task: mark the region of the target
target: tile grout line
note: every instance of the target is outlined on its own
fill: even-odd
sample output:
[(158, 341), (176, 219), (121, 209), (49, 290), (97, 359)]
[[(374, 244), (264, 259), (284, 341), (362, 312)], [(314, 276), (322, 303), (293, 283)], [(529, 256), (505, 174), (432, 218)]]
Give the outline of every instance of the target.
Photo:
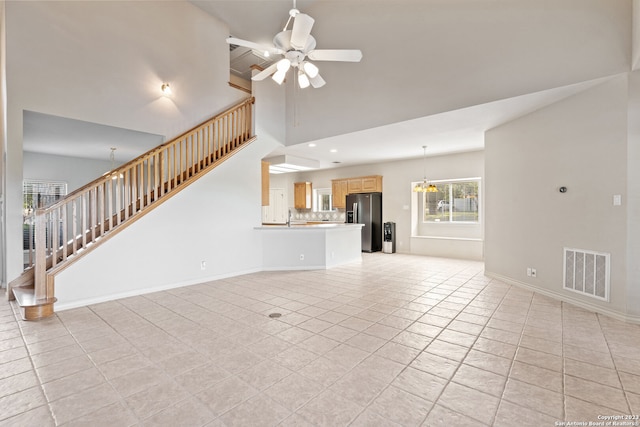
[[(511, 378), (511, 376), (518, 352), (521, 347), (520, 346), (526, 325), (530, 315), (531, 309), (535, 295), (535, 293), (532, 293), (528, 306), (527, 311), (522, 328), (518, 342), (515, 346), (516, 348), (513, 356), (510, 362), (510, 366), (507, 374), (505, 383), (500, 397), (500, 401), (497, 409), (492, 420), (492, 425), (495, 421), (501, 406), (504, 401), (508, 402), (513, 403), (505, 399), (505, 394), (508, 382)], [(515, 289), (512, 285), (509, 289)], [(534, 410), (536, 412), (540, 411)]]
[(607, 348), (611, 357), (612, 362), (622, 391), (624, 395), (626, 404), (627, 404), (628, 414), (632, 415), (633, 413), (631, 409), (631, 405), (628, 394), (625, 388), (615, 359), (612, 354), (610, 344), (606, 334), (602, 328), (601, 318), (599, 313), (595, 313), (601, 331), (607, 345)]
[[(428, 338), (432, 338), (428, 344), (405, 366), (396, 376), (395, 379), (399, 376), (410, 367), (410, 366), (429, 346), (456, 318), (464, 308), (468, 307), (475, 299), (480, 293), (479, 291), (460, 311), (457, 315), (449, 320), (446, 325), (442, 326), (440, 331), (433, 337)], [(467, 355), (473, 345), (472, 343), (467, 352), (458, 365), (452, 374), (451, 378), (448, 379), (447, 382), (438, 395), (435, 399), (432, 406), (426, 414), (424, 420), (423, 418), (422, 423), (424, 423), (435, 406), (440, 397), (444, 391), (451, 382), (451, 380), (463, 362)], [(428, 310), (424, 315), (425, 315), (432, 309), (436, 307), (448, 297), (464, 286), (464, 284), (468, 283), (475, 275), (461, 284), (457, 286), (457, 288), (448, 293), (445, 298), (444, 298)], [(456, 276), (454, 274), (439, 284), (433, 287), (431, 290), (436, 288), (444, 283), (451, 278)], [(378, 397), (393, 384), (389, 383), (381, 392), (375, 396)], [(473, 342), (475, 343), (486, 326), (486, 323), (482, 330), (478, 334)], [(419, 321), (415, 320), (403, 330), (405, 330), (412, 325)], [(359, 415), (363, 412), (370, 406), (371, 401), (363, 410)], [(425, 400), (427, 400), (410, 392), (406, 391), (408, 393), (418, 397)], [(485, 284), (481, 290), (485, 290), (488, 284)], [(427, 291), (419, 297), (414, 298), (414, 300), (421, 297), (429, 291)], [(497, 308), (493, 310), (495, 312)], [(389, 339), (388, 342), (392, 342)], [(355, 421), (356, 417), (353, 421)]]
[(46, 404), (41, 406), (46, 406), (52, 421), (55, 423), (55, 418), (47, 396), (44, 390), (44, 386), (33, 361), (33, 356), (26, 341), (25, 336), (24, 330), (21, 323), (22, 320), (18, 318), (19, 309), (17, 307), (15, 301), (9, 301), (9, 304), (13, 313), (14, 319), (20, 331), (20, 336), (23, 342), (24, 347), (31, 367), (31, 371), (37, 380), (40, 392)]

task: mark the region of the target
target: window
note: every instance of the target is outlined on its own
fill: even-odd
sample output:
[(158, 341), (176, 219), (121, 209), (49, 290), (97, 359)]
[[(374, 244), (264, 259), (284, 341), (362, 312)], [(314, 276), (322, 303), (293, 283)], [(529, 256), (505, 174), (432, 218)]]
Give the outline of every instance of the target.
[[(36, 209), (45, 207), (54, 203), (67, 194), (67, 182), (31, 180), (25, 179), (23, 182), (23, 250), (31, 250), (35, 247), (34, 224), (34, 213)], [(47, 223), (47, 236), (51, 236), (50, 229), (50, 225)], [(31, 265), (32, 259), (27, 262), (25, 259), (25, 267)], [(62, 232), (60, 236), (62, 239)]]
[(67, 194), (67, 182), (31, 180), (25, 179), (23, 182), (23, 203), (24, 215), (27, 216), (31, 214), (35, 209), (42, 208), (52, 204)]
[(314, 212), (329, 211), (333, 210), (331, 193), (331, 188), (323, 188), (319, 189), (313, 189), (314, 197), (314, 204), (313, 208)]
[(423, 201), (423, 222), (468, 222), (475, 223), (479, 222), (479, 190), (480, 178), (473, 178), (471, 179), (442, 181), (432, 182), (437, 187), (437, 192), (430, 192), (422, 193)]

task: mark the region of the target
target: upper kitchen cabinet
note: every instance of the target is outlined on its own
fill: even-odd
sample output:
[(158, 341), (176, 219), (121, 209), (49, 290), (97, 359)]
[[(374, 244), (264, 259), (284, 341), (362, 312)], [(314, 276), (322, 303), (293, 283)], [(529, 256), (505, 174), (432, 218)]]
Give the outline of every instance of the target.
[(333, 208), (345, 208), (346, 198), (346, 194), (377, 192), (382, 192), (382, 176), (378, 175), (374, 175), (370, 176), (358, 177), (332, 180)]
[(339, 180), (332, 180), (332, 203), (334, 208), (345, 208), (346, 198), (347, 193), (348, 195), (348, 181), (344, 179)]
[(261, 172), (262, 206), (270, 206), (270, 194), (269, 167), (269, 163), (262, 161), (261, 164)]
[(294, 184), (294, 207), (297, 209), (312, 209), (312, 182), (299, 182)]
[(362, 192), (382, 192), (382, 176), (377, 175), (375, 176), (370, 176), (362, 177)]
[(348, 184), (348, 194), (359, 193), (363, 192), (362, 182), (362, 178), (351, 178), (347, 180)]

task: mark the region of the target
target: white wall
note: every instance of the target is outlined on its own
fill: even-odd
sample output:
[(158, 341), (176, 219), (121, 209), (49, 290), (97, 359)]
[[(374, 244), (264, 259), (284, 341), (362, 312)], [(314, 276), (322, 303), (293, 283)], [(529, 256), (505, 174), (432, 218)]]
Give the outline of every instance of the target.
[(29, 152), (23, 152), (23, 175), (25, 179), (66, 182), (68, 194), (96, 179), (106, 172), (112, 169), (112, 165), (110, 161), (103, 161), (91, 159), (86, 159)]
[[(258, 140), (240, 151), (215, 169), (109, 240), (81, 258), (56, 277), (55, 292), (58, 301), (55, 308), (59, 310), (135, 294), (197, 283), (262, 270), (262, 243), (259, 231), (253, 229), (261, 224), (261, 172), (260, 159), (274, 148), (272, 144)], [(206, 262), (206, 270), (201, 269), (201, 261)]]
[[(38, 1), (29, 2), (12, 1), (5, 3), (7, 44), (7, 93), (8, 97), (6, 195), (7, 254), (3, 263), (7, 267), (6, 278), (10, 281), (22, 272), (21, 191), (23, 157), (22, 150), (22, 117), (25, 110), (161, 135), (168, 140), (240, 101), (247, 94), (228, 87), (229, 69), (229, 48), (225, 40), (228, 35), (228, 26), (188, 2), (61, 2)], [(163, 97), (159, 89), (163, 82), (169, 82), (173, 90), (172, 98)]]
[(636, 262), (640, 259), (640, 170), (638, 163), (640, 156), (640, 71), (635, 71), (629, 74), (629, 99), (628, 122), (627, 163), (627, 195), (626, 199), (627, 219), (627, 292), (626, 298), (628, 314), (640, 318), (640, 262)]
[(6, 274), (5, 273), (6, 266), (5, 262), (6, 258), (5, 252), (6, 248), (5, 206), (6, 182), (5, 178), (6, 162), (6, 158), (5, 154), (6, 148), (6, 132), (7, 128), (6, 103), (6, 48), (5, 3), (3, 0), (0, 4), (0, 287), (5, 285)]
[[(621, 75), (579, 94), (487, 132), (485, 142), (486, 189), (485, 194), (486, 223), (485, 230), (485, 269), (490, 274), (529, 286), (554, 296), (592, 306), (601, 311), (624, 314), (627, 308), (627, 207), (612, 205), (613, 194), (620, 194), (625, 204), (629, 193), (627, 189), (627, 75)], [(563, 290), (563, 247), (611, 253), (611, 301), (607, 303)], [(537, 268), (537, 278), (526, 277), (526, 267)], [(563, 194), (557, 190), (564, 185), (569, 190)]]
[[(287, 188), (289, 203), (293, 204), (293, 183), (299, 181), (311, 181), (314, 188), (331, 188), (331, 180), (336, 179), (372, 175), (383, 175), (383, 222), (396, 222), (396, 252), (435, 256), (442, 256), (471, 259), (482, 259), (483, 224), (461, 227), (451, 224), (434, 224), (427, 233), (437, 238), (413, 237), (412, 232), (412, 217), (411, 212), (412, 198), (416, 197), (412, 190), (411, 183), (423, 179), (425, 164), (422, 158), (338, 168), (293, 174), (271, 175), (271, 187)], [(426, 163), (427, 177), (432, 180), (477, 177), (484, 178), (484, 154), (480, 151), (440, 156), (427, 157)], [(458, 240), (464, 237), (472, 237), (480, 240), (471, 241)], [(420, 146), (415, 149), (420, 153)]]

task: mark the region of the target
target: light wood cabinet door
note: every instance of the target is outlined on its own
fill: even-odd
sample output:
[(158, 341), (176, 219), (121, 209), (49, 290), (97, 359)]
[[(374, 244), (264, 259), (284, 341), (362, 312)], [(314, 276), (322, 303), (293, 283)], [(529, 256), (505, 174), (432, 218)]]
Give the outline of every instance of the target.
[(261, 182), (262, 206), (270, 206), (270, 194), (269, 167), (269, 163), (262, 161), (261, 164)]
[(294, 183), (294, 207), (297, 209), (311, 209), (312, 205), (312, 186), (311, 182), (301, 182), (297, 183)]
[(382, 176), (372, 176), (368, 177), (362, 177), (362, 190), (365, 192), (382, 192)]
[(360, 193), (363, 192), (362, 183), (362, 179), (360, 178), (354, 178), (352, 179), (348, 179), (348, 194), (356, 193)]
[(346, 200), (346, 196), (348, 193), (348, 180), (332, 180), (332, 198), (333, 198), (332, 202), (334, 208), (345, 208)]

